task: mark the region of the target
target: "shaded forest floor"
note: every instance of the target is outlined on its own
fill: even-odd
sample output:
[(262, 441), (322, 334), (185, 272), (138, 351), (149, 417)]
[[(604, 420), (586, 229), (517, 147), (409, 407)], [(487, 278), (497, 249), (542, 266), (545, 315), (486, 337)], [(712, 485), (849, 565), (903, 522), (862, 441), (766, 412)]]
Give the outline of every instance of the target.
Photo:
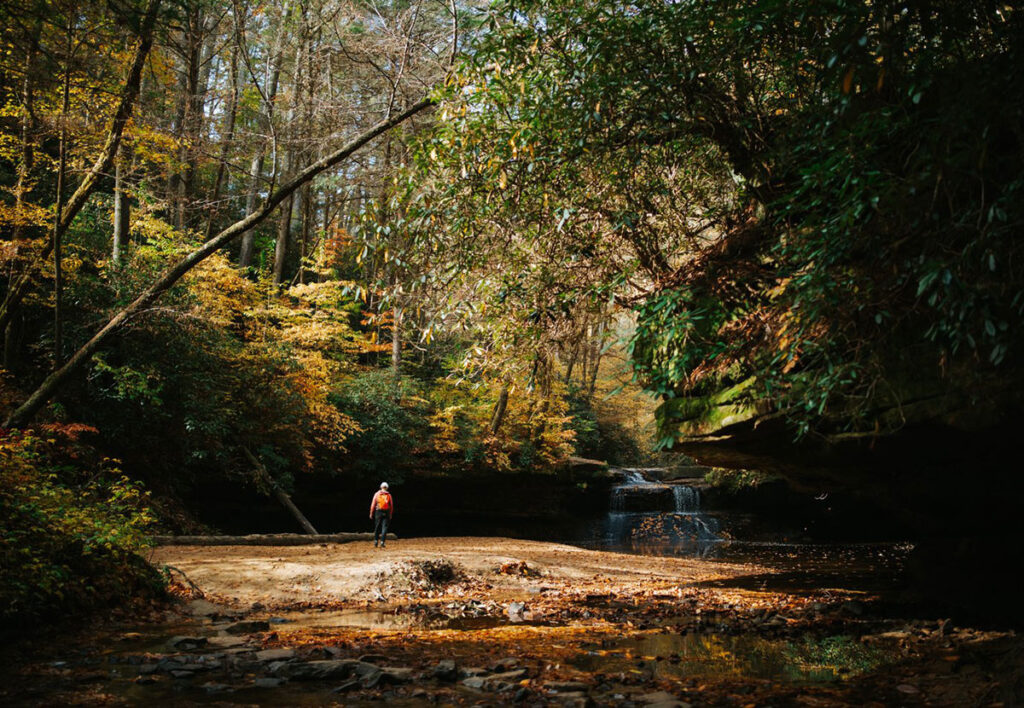
[(816, 587), (784, 592), (750, 588), (770, 585), (774, 568), (700, 560), (627, 555), (546, 543), (493, 538), (440, 538), (392, 541), (385, 550), (366, 542), (310, 547), (164, 547), (153, 552), (153, 563), (171, 566), (177, 603), (144, 616), (123, 614), (73, 636), (8, 645), (0, 701), (6, 705), (196, 705), (358, 705), (363, 704), (522, 705), (1018, 705), (1024, 698), (1024, 643), (1015, 633), (958, 626), (945, 618), (921, 617), (891, 599), (843, 587)]

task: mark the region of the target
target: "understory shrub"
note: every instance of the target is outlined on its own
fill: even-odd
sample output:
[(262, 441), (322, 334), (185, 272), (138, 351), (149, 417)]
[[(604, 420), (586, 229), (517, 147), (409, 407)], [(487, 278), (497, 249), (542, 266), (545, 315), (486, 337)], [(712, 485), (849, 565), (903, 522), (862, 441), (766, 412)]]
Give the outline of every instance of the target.
[(36, 622), (45, 617), (57, 621), (91, 610), (160, 592), (161, 582), (158, 574), (139, 554), (146, 546), (146, 532), (153, 520), (147, 506), (147, 492), (123, 475), (111, 459), (96, 459), (91, 449), (78, 442), (79, 434), (91, 430), (81, 425), (48, 425), (38, 432), (7, 431), (0, 438), (0, 578), (0, 619), (7, 628)]

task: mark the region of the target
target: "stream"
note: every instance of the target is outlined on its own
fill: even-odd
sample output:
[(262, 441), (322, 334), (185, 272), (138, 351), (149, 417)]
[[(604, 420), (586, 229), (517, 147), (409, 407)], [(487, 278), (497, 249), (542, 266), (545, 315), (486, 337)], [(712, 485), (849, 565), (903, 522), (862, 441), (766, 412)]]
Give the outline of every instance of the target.
[[(880, 696), (883, 703), (926, 703), (927, 692), (971, 696), (984, 688), (970, 671), (947, 681), (964, 645), (981, 637), (1002, 657), (1014, 636), (953, 629), (947, 619), (912, 619), (905, 607), (894, 612), (876, 600), (898, 594), (908, 543), (823, 543), (789, 538), (798, 534), (737, 515), (702, 509), (700, 490), (684, 482), (663, 484), (636, 469), (622, 471), (621, 483), (612, 488), (608, 512), (569, 540), (582, 547), (646, 556), (692, 558), (704, 563), (753, 563), (765, 572), (681, 584), (660, 594), (624, 586), (596, 593), (524, 578), (522, 601), (491, 594), (475, 585), (435, 589), (403, 602), (356, 601), (338, 607), (238, 608), (192, 598), (160, 622), (115, 622), (88, 632), (88, 639), (42, 649), (22, 668), (26, 679), (0, 688), (0, 703), (7, 705), (108, 704), (121, 705), (372, 705), (384, 701), (398, 705), (470, 702), (587, 705), (728, 705), (740, 694), (750, 704), (791, 705), (828, 696), (827, 705), (858, 705)], [(972, 660), (990, 666), (1000, 659), (977, 659)], [(960, 699), (937, 701), (956, 706)]]

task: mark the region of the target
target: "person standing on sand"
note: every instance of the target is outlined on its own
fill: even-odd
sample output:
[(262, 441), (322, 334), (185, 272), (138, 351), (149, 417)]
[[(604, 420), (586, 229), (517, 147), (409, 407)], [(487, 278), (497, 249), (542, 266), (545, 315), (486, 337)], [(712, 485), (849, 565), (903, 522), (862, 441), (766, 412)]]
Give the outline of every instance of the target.
[(388, 490), (388, 482), (382, 482), (379, 489), (372, 498), (370, 510), (370, 519), (374, 521), (374, 544), (377, 548), (379, 540), (380, 547), (385, 547), (387, 533), (393, 511), (393, 499)]

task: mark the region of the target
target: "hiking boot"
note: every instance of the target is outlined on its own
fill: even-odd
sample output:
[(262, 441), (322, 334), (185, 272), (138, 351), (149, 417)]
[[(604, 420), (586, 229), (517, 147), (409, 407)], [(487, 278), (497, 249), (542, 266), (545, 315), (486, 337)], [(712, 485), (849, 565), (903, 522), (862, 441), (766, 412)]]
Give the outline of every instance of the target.
[(381, 549), (382, 548), (386, 547), (386, 544), (382, 542), (380, 545)]
[(374, 547), (378, 547), (379, 543), (377, 540), (375, 540), (374, 545)]

